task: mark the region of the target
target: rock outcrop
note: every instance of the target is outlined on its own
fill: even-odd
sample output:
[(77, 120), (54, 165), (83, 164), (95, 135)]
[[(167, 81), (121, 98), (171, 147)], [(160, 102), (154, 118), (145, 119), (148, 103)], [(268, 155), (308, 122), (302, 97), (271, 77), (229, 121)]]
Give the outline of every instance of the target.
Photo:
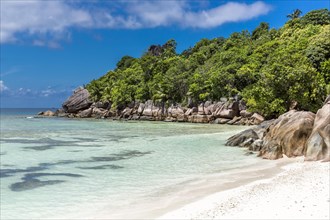
[(50, 117), (55, 116), (55, 113), (49, 110), (48, 110), (44, 112), (39, 112), (38, 114), (39, 116), (43, 116)]
[(266, 159), (276, 159), (281, 158), (283, 154), (289, 157), (301, 156), (304, 155), (304, 149), (305, 149), (307, 140), (312, 132), (315, 114), (311, 112), (298, 111), (292, 110), (282, 115), (277, 119), (269, 126), (268, 131), (263, 139), (263, 146), (259, 152), (259, 156)]
[(94, 109), (90, 108), (79, 112), (77, 115), (77, 117), (84, 118), (88, 118), (92, 116), (93, 110)]
[(306, 145), (305, 160), (319, 160), (330, 161), (330, 95), (329, 95), (324, 104), (322, 108), (318, 110), (315, 119), (313, 129), (310, 136), (307, 141)]
[(330, 161), (330, 96), (328, 96), (322, 108), (318, 110), (316, 115), (311, 112), (291, 110), (288, 112), (282, 115), (277, 119), (272, 121), (266, 121), (257, 126), (242, 132), (229, 138), (226, 145), (231, 146), (235, 146), (246, 147), (250, 150), (255, 151), (259, 151), (259, 156), (266, 159), (276, 159), (281, 158), (284, 154), (288, 157), (305, 156), (305, 160), (317, 160)]
[(248, 112), (243, 101), (232, 98), (228, 99), (224, 98), (217, 102), (207, 101), (198, 105), (190, 101), (188, 107), (183, 107), (179, 104), (173, 104), (168, 107), (163, 103), (156, 103), (151, 100), (146, 101), (145, 103), (133, 102), (116, 109), (111, 109), (111, 102), (91, 102), (88, 90), (79, 87), (63, 104), (63, 108), (59, 109), (55, 112), (49, 111), (39, 113), (39, 115), (46, 116), (89, 118), (106, 118), (132, 120), (165, 121), (172, 122), (209, 123), (237, 125), (258, 125), (229, 138), (226, 145), (244, 147), (252, 151), (259, 151), (259, 156), (265, 159), (276, 159), (281, 158), (284, 154), (288, 157), (305, 156), (305, 160), (319, 160), (330, 161), (330, 94), (326, 99), (322, 108), (318, 110), (316, 115), (312, 112), (292, 110), (282, 115), (276, 119), (265, 121), (264, 117), (256, 113)]
[(246, 130), (239, 133), (229, 138), (226, 143), (227, 146), (235, 146), (246, 147), (253, 151), (258, 151), (262, 148), (263, 140), (271, 124), (272, 125), (274, 121), (274, 118), (273, 120), (269, 120), (263, 122), (257, 126)]
[(151, 99), (143, 103), (137, 102), (132, 102), (117, 109), (111, 109), (111, 102), (92, 102), (88, 91), (80, 87), (74, 91), (73, 95), (68, 98), (62, 105), (63, 108), (56, 111), (54, 115), (59, 117), (82, 118), (107, 118), (131, 120), (143, 120), (156, 121), (179, 122), (208, 123), (239, 125), (257, 125), (264, 121), (264, 118), (260, 115), (256, 113), (251, 113), (246, 110), (246, 106), (243, 101), (239, 101), (233, 98), (222, 98), (217, 102), (207, 101), (198, 105), (191, 102), (187, 107), (184, 107), (179, 104), (174, 103), (167, 107), (166, 108), (165, 103), (158, 102), (154, 103)]
[(67, 99), (63, 104), (62, 106), (65, 112), (68, 113), (78, 113), (78, 111), (87, 109), (88, 108), (92, 105), (93, 102), (89, 99), (90, 95), (87, 89), (82, 88), (80, 87), (74, 91), (74, 94)]
[(247, 146), (243, 143), (246, 143), (248, 139), (249, 140), (248, 143), (251, 140), (255, 141), (255, 140), (259, 139), (257, 134), (255, 130), (253, 129), (247, 129), (229, 138), (226, 143), (227, 146), (242, 146), (240, 147)]

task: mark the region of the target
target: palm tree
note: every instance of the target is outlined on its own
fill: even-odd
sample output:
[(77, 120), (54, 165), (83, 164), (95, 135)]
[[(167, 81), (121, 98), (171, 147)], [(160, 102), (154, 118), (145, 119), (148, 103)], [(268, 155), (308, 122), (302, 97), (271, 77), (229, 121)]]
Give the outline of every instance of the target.
[(94, 101), (99, 101), (102, 95), (102, 86), (100, 82), (96, 80), (92, 80), (86, 87), (89, 92), (91, 96), (91, 99)]
[(302, 13), (302, 11), (298, 9), (294, 10), (291, 14), (289, 14), (286, 16), (291, 19), (291, 20), (299, 18)]

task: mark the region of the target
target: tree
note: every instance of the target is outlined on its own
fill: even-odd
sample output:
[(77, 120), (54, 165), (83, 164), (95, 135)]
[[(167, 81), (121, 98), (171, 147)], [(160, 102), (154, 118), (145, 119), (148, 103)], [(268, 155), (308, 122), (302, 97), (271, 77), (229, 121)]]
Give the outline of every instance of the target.
[(173, 39), (168, 40), (163, 46), (162, 45), (163, 51), (162, 55), (164, 58), (168, 58), (171, 57), (176, 56), (176, 48), (177, 44), (175, 40)]
[(187, 100), (191, 100), (195, 103), (211, 100), (216, 101), (225, 96), (233, 96), (239, 94), (246, 101), (250, 111), (258, 112), (269, 118), (275, 117), (289, 109), (292, 102), (297, 102), (299, 109), (314, 111), (321, 106), (322, 102), (330, 90), (330, 43), (329, 39), (330, 31), (330, 17), (328, 9), (324, 9), (312, 11), (300, 18), (301, 11), (297, 9), (287, 17), (291, 18), (282, 28), (269, 30), (269, 23), (261, 22), (251, 34), (247, 31), (235, 32), (227, 38), (202, 39), (193, 46), (181, 54), (176, 54), (176, 42), (172, 39), (162, 45), (152, 45), (142, 57), (136, 58), (125, 56), (117, 63), (117, 68), (98, 79), (90, 82), (86, 87), (89, 91), (94, 101), (111, 101), (114, 107), (120, 108), (131, 102), (151, 99), (167, 104), (174, 103), (187, 103)]
[(261, 36), (266, 34), (267, 32), (268, 34), (269, 28), (269, 23), (263, 22), (261, 22), (257, 28), (252, 32), (252, 39), (255, 40), (261, 37)]
[(302, 11), (298, 9), (295, 9), (292, 13), (287, 15), (287, 18), (290, 18), (292, 20), (299, 18), (302, 13)]
[(330, 57), (330, 37), (329, 39), (330, 33), (330, 25), (326, 25), (321, 28), (319, 28), (320, 33), (316, 34), (310, 38), (309, 39), (308, 43), (308, 47), (305, 49), (307, 58), (308, 58), (316, 69), (320, 71), (321, 65), (321, 63), (329, 59)]
[(131, 66), (133, 63), (135, 59), (136, 58), (134, 58), (130, 56), (123, 56), (120, 61), (116, 64), (117, 69), (123, 70)]
[(294, 10), (290, 15), (289, 13), (286, 17), (291, 19), (291, 20), (299, 18), (302, 13), (303, 12), (298, 9)]
[(330, 13), (328, 9), (319, 9), (321, 10), (316, 10), (309, 12), (301, 18), (304, 24), (323, 25), (330, 24)]
[(91, 98), (93, 101), (97, 101), (101, 99), (103, 92), (104, 86), (102, 82), (98, 80), (93, 80), (88, 84), (86, 85), (86, 89), (89, 91)]

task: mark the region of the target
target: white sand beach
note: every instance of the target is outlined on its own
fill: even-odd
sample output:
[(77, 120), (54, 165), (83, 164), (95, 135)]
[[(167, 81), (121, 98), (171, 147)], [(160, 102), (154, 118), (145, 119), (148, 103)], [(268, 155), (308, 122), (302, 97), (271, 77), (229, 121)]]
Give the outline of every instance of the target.
[(302, 157), (292, 159), (286, 158), (280, 159), (279, 165), (284, 171), (271, 178), (259, 180), (240, 186), (236, 188), (218, 192), (186, 205), (176, 210), (167, 213), (158, 219), (330, 219), (330, 199), (329, 195), (330, 187), (330, 162), (304, 162)]

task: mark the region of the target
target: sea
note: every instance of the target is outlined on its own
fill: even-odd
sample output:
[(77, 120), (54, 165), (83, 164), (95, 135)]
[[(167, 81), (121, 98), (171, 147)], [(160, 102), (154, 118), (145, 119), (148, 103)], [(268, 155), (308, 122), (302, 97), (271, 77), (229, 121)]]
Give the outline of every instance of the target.
[(243, 178), (242, 172), (247, 168), (260, 165), (262, 160), (254, 154), (246, 155), (246, 149), (225, 146), (226, 139), (248, 127), (242, 126), (165, 122), (123, 121), (117, 121), (106, 119), (73, 119), (52, 117), (48, 118), (37, 117), (37, 113), (47, 109), (1, 109), (0, 169), (0, 219), (109, 219), (114, 218), (119, 219), (154, 218), (182, 205), (217, 191), (222, 187), (234, 185)]

